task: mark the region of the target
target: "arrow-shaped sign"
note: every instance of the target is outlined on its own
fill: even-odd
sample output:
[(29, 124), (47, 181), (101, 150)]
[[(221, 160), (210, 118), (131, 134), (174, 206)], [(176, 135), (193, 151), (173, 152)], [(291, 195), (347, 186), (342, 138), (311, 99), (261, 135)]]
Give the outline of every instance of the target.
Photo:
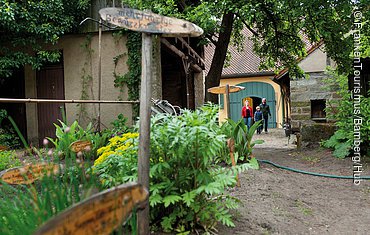
[(121, 27), (135, 31), (150, 33), (161, 34), (165, 34), (165, 36), (186, 36), (195, 37), (199, 36), (203, 34), (203, 30), (196, 25), (190, 22), (184, 20), (163, 16), (149, 12), (147, 12), (129, 8), (116, 8), (113, 7), (109, 8), (104, 8), (99, 11), (101, 18), (107, 22)]

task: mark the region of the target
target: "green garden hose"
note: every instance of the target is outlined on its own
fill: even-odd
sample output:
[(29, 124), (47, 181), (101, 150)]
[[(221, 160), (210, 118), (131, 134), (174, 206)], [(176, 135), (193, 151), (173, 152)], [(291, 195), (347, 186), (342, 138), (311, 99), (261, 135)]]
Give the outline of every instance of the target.
[(286, 170), (300, 173), (305, 174), (316, 176), (331, 178), (346, 179), (361, 179), (370, 180), (370, 176), (360, 176), (355, 178), (352, 176), (344, 176), (327, 174), (311, 172), (306, 171), (292, 168), (280, 165), (275, 163), (268, 160), (263, 160), (257, 159), (259, 162), (269, 164), (274, 166), (278, 168)]

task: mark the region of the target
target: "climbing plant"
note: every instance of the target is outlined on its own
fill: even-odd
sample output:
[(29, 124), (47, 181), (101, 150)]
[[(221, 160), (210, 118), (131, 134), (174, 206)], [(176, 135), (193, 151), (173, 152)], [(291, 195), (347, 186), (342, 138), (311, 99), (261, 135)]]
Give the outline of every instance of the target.
[[(141, 75), (141, 34), (137, 32), (128, 32), (123, 30), (116, 33), (115, 37), (119, 36), (123, 33), (127, 32), (127, 41), (126, 45), (128, 50), (127, 57), (128, 72), (123, 75), (117, 73), (115, 69), (114, 73), (113, 71), (115, 87), (119, 87), (122, 91), (124, 85), (126, 85), (128, 89), (128, 100), (139, 100), (139, 91)], [(133, 118), (138, 116), (139, 107), (136, 103), (133, 106)], [(117, 65), (121, 58), (123, 58), (125, 54), (121, 54), (113, 58), (115, 65), (116, 69)]]
[[(93, 91), (92, 88), (92, 79), (93, 81), (92, 73), (91, 69), (92, 69), (91, 63), (93, 50), (91, 47), (92, 35), (88, 34), (85, 39), (83, 43), (82, 42), (81, 47), (85, 53), (85, 60), (84, 65), (81, 70), (81, 88), (82, 86), (80, 99), (82, 100), (86, 100), (90, 98), (90, 93), (91, 95)], [(81, 103), (79, 104), (78, 105), (79, 109), (78, 118), (79, 122), (86, 121), (89, 117), (88, 113), (87, 112), (86, 104), (82, 103)]]

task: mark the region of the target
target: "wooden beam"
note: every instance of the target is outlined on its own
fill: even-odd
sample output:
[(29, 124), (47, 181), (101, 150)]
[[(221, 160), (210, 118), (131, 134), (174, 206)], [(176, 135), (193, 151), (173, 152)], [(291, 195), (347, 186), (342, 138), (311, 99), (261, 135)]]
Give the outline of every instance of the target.
[(178, 49), (167, 40), (165, 38), (161, 38), (161, 42), (166, 46), (172, 51), (180, 57), (180, 58), (185, 59), (186, 59), (186, 57), (184, 53)]
[[(182, 59), (188, 60), (190, 58), (187, 56), (181, 51), (173, 45), (167, 40), (165, 38), (161, 38), (161, 42), (168, 48)], [(190, 66), (195, 72), (199, 73), (203, 71), (201, 67), (199, 65), (192, 63), (191, 62)]]
[(202, 63), (201, 66), (204, 66), (205, 62), (201, 56), (186, 42), (183, 38), (179, 37), (177, 39), (182, 42), (183, 45), (189, 49), (189, 51), (191, 51), (194, 55), (196, 58), (197, 59)]

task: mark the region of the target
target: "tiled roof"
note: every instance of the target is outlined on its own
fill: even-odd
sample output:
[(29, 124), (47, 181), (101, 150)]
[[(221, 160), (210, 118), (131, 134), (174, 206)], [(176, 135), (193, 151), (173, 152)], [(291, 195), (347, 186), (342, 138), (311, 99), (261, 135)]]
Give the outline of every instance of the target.
[[(222, 75), (225, 76), (229, 75), (254, 73), (262, 73), (268, 71), (259, 70), (259, 66), (261, 61), (259, 57), (253, 52), (253, 44), (252, 40), (248, 39), (248, 37), (252, 36), (252, 33), (246, 29), (244, 29), (243, 32), (245, 36), (244, 47), (242, 51), (238, 51), (236, 47), (230, 45), (228, 49), (231, 55), (231, 60), (228, 62), (229, 66), (223, 69)], [(215, 48), (216, 47), (212, 44), (205, 47), (205, 71), (207, 75), (212, 61)]]
[[(273, 70), (260, 70), (259, 68), (261, 60), (253, 51), (253, 41), (247, 38), (252, 36), (252, 34), (248, 29), (244, 29), (243, 32), (245, 36), (244, 47), (242, 51), (238, 51), (236, 47), (229, 45), (229, 51), (231, 55), (231, 60), (227, 63), (230, 65), (222, 70), (222, 76), (226, 76), (241, 74), (254, 74), (256, 77), (259, 74), (266, 74), (266, 72), (271, 72), (272, 74)], [(212, 60), (215, 48), (214, 44), (209, 44), (211, 45), (205, 46), (205, 73), (208, 74)], [(304, 36), (303, 40), (306, 45), (307, 54), (311, 53), (320, 46), (323, 44), (321, 42), (315, 45), (311, 44), (306, 36)], [(288, 69), (283, 69), (279, 74), (283, 72)], [(302, 59), (303, 58), (298, 58), (298, 61)]]

